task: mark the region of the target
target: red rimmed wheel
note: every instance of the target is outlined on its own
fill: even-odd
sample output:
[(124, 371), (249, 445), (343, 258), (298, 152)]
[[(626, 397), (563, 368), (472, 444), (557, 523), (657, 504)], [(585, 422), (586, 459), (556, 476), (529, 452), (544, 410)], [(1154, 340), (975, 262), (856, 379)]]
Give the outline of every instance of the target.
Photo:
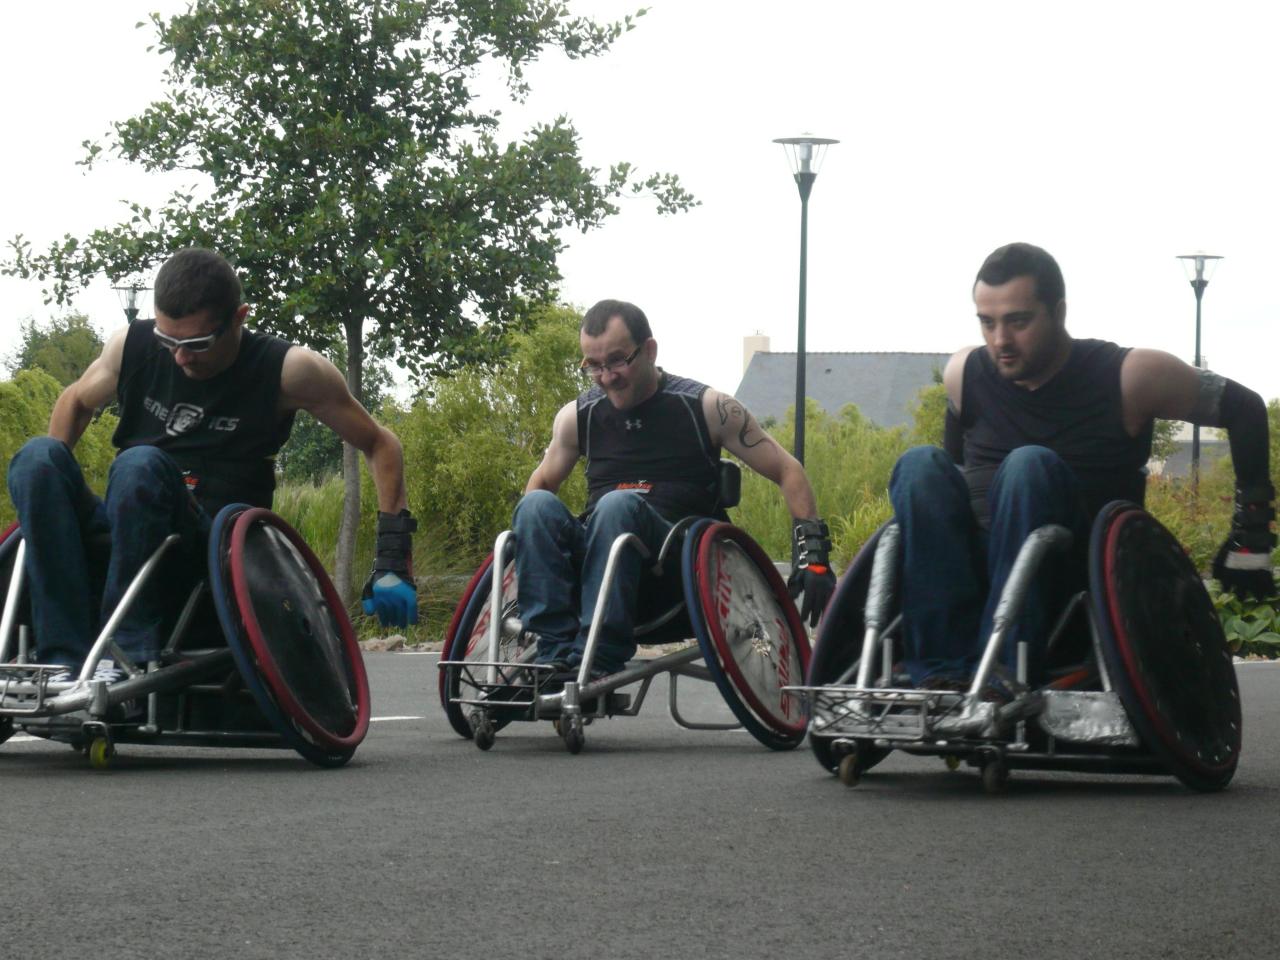
[(258, 672), (279, 707), (309, 740), (330, 751), (352, 752), (367, 734), (371, 706), (367, 675), (351, 623), (322, 565), (299, 535), (280, 518), (265, 508), (247, 509), (235, 519), (230, 539), (229, 570), (232, 591)]
[(1090, 592), (1099, 624), (1103, 655), (1112, 683), (1145, 746), (1188, 786), (1205, 791), (1223, 789), (1234, 776), (1242, 743), (1242, 721), (1239, 691), (1231, 655), (1216, 611), (1201, 579), (1180, 544), (1158, 521), (1132, 503), (1115, 502), (1104, 508), (1095, 521), (1091, 539)]
[(776, 749), (791, 749), (804, 739), (808, 719), (801, 701), (781, 688), (803, 682), (809, 659), (809, 641), (784, 583), (762, 548), (745, 532), (727, 523), (712, 523), (697, 529), (692, 563), (699, 617), (694, 617), (706, 661), (728, 703), (745, 727), (766, 745)]

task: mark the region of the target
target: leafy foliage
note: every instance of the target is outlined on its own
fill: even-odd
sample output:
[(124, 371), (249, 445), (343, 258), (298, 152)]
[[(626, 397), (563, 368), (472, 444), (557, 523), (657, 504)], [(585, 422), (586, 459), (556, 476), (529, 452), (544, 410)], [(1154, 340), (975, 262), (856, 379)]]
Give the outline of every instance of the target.
[[(61, 384), (42, 369), (20, 370), (12, 380), (0, 382), (0, 463), (7, 465), (14, 455), (31, 437), (45, 435), (53, 405), (61, 391)], [(74, 450), (90, 488), (101, 494), (105, 491), (107, 473), (114, 456), (111, 440), (117, 421), (110, 413), (102, 415), (90, 425)], [(0, 501), (0, 528), (8, 525), (16, 517), (6, 486)]]
[(39, 368), (50, 374), (60, 385), (66, 386), (79, 378), (103, 348), (103, 339), (84, 314), (73, 313), (42, 324), (30, 319), (22, 324), (19, 346), (8, 359), (7, 366), (11, 375), (23, 370)]

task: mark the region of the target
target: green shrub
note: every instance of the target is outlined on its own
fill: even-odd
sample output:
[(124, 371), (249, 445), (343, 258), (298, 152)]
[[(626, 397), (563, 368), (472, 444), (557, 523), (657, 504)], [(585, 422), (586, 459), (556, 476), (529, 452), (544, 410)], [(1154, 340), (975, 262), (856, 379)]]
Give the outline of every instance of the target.
[[(46, 435), (51, 410), (63, 386), (40, 368), (18, 371), (12, 380), (0, 382), (0, 464), (7, 465), (17, 451), (31, 438)], [(114, 455), (111, 438), (117, 423), (116, 416), (104, 413), (91, 423), (75, 448), (75, 454), (91, 489), (100, 495), (105, 491), (107, 474)], [(15, 514), (6, 486), (0, 498), (0, 528), (14, 521)]]

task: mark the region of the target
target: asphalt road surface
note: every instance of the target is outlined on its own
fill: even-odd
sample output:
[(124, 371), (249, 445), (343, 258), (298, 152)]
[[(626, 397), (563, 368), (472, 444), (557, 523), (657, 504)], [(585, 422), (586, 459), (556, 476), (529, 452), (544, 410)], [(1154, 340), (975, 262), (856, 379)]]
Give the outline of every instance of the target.
[[(1280, 781), (1280, 665), (1241, 666), (1247, 742), (1236, 780), (1223, 794), (1199, 795), (1166, 778), (1114, 778), (1016, 772), (1006, 796), (986, 797), (973, 770), (948, 773), (939, 761), (894, 755), (850, 791), (818, 767), (806, 747), (779, 755), (742, 734), (681, 731), (666, 718), (664, 689), (655, 689), (640, 718), (594, 722), (582, 755), (569, 756), (547, 723), (514, 725), (484, 754), (452, 732), (437, 705), (434, 656), (369, 654), (376, 723), (347, 768), (321, 771), (289, 752), (124, 747), (109, 771), (95, 771), (67, 747), (18, 737), (0, 748), (6, 902), (0, 915), (2, 957), (351, 958), (969, 958), (1272, 958), (1280, 953), (1276, 904)], [(688, 683), (690, 711), (709, 717), (722, 710), (710, 685)]]

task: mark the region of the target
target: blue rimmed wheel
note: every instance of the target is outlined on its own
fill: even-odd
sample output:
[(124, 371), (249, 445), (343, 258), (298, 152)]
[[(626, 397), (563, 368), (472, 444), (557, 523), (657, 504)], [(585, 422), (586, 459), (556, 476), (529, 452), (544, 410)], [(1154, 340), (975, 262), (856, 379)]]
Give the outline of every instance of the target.
[(269, 511), (234, 503), (222, 509), (212, 522), (208, 554), (211, 592), (218, 618), (243, 680), (263, 714), (289, 746), (311, 762), (328, 768), (347, 763), (368, 729), (370, 706), (367, 677), (351, 625), (322, 566), (294, 530)]

